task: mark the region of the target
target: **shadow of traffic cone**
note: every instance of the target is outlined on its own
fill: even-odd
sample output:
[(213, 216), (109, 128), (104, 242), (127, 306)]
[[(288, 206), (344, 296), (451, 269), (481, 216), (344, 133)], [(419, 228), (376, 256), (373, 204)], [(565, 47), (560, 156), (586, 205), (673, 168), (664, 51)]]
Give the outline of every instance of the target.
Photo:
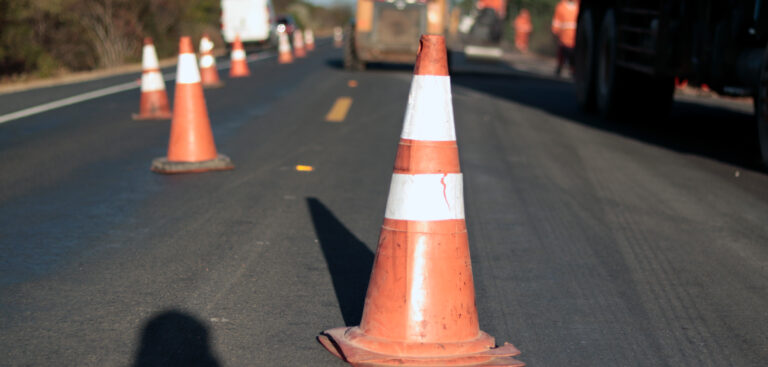
[(174, 110), (167, 157), (157, 158), (152, 162), (151, 171), (168, 174), (198, 172), (234, 169), (233, 165), (228, 157), (217, 153), (206, 106), (195, 55), (190, 37), (184, 37), (180, 38), (179, 54), (174, 101)]
[(140, 112), (131, 117), (135, 120), (166, 120), (171, 118), (171, 114), (165, 84), (159, 66), (157, 55), (151, 38), (145, 38), (142, 53), (142, 70), (141, 85)]
[(239, 77), (246, 77), (250, 75), (250, 71), (246, 61), (246, 53), (242, 44), (239, 34), (237, 34), (235, 39), (233, 47), (231, 53), (231, 60), (230, 71), (229, 76), (234, 78)]
[(297, 58), (302, 58), (306, 57), (306, 52), (304, 47), (303, 34), (302, 30), (296, 29), (293, 34), (293, 42), (294, 56)]
[(315, 48), (314, 35), (312, 30), (311, 29), (307, 29), (304, 31), (304, 35), (305, 47), (307, 51), (313, 51)]
[(279, 47), (278, 62), (281, 64), (287, 64), (293, 62), (293, 56), (291, 46), (286, 32), (279, 32)]
[(342, 27), (338, 26), (337, 26), (333, 28), (333, 33), (334, 47), (339, 48), (343, 47), (343, 31)]
[(199, 48), (200, 56), (199, 64), (200, 64), (201, 83), (204, 88), (218, 88), (223, 86), (223, 82), (221, 82), (216, 65), (216, 61), (213, 52), (214, 45), (207, 34), (204, 34), (201, 39)]
[(317, 337), (324, 347), (353, 366), (524, 366), (512, 357), (521, 353), (511, 344), (496, 347), (494, 338), (479, 329), (464, 212), (462, 181), (455, 135), (445, 41), (442, 36), (424, 35), (421, 40), (393, 174), (381, 233), (366, 296), (361, 323), (357, 327), (329, 329)]

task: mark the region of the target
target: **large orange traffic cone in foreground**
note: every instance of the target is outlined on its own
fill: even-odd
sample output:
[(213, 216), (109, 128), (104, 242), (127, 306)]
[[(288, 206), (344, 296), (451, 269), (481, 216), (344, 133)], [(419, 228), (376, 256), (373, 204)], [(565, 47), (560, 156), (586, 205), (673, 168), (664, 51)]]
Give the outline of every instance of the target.
[(286, 32), (280, 32), (279, 35), (278, 58), (278, 62), (282, 64), (293, 63), (293, 58), (291, 46)]
[(144, 41), (142, 60), (141, 94), (140, 101), (140, 112), (132, 115), (134, 120), (166, 120), (171, 118), (171, 114), (164, 80), (159, 68), (159, 64), (155, 49), (151, 38), (147, 37)]
[(314, 36), (313, 32), (311, 29), (307, 29), (304, 31), (304, 35), (305, 47), (307, 51), (312, 51), (315, 49)]
[(355, 366), (521, 366), (525, 365), (511, 357), (520, 353), (512, 344), (506, 344), (497, 348), (493, 337), (479, 330), (468, 241), (464, 216), (462, 180), (455, 136), (445, 41), (442, 36), (427, 35), (422, 37), (388, 198), (384, 220), (365, 301), (361, 323), (358, 327), (329, 329), (317, 338), (331, 352)]
[(301, 58), (306, 57), (306, 51), (304, 47), (303, 34), (302, 30), (296, 29), (293, 34), (293, 42), (294, 56), (297, 58)]
[(201, 172), (215, 170), (225, 170), (235, 168), (227, 156), (217, 153), (204, 98), (200, 75), (190, 37), (182, 37), (180, 41), (175, 93), (173, 119), (171, 125), (171, 131), (167, 157), (158, 158), (153, 161), (151, 170), (158, 173), (178, 173)]
[(233, 47), (231, 52), (231, 56), (230, 77), (246, 77), (250, 75), (250, 71), (246, 61), (246, 54), (240, 38), (239, 33), (235, 39)]
[(212, 51), (214, 46), (208, 35), (204, 34), (201, 39), (199, 48), (200, 56), (199, 64), (200, 63), (201, 82), (204, 88), (217, 88), (223, 86), (223, 84), (220, 79), (216, 65), (216, 61)]

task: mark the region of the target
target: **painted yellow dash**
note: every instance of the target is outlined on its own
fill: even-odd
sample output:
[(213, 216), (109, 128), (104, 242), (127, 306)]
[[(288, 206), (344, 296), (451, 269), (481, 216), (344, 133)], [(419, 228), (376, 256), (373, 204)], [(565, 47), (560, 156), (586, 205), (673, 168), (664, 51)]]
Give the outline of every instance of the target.
[(348, 85), (350, 88), (354, 88), (358, 86), (358, 82), (355, 80), (350, 80), (348, 81)]
[(307, 165), (296, 165), (295, 169), (298, 171), (305, 172), (309, 172), (314, 170), (315, 169), (311, 166)]
[(346, 117), (348, 111), (352, 103), (352, 97), (339, 97), (334, 104), (328, 113), (325, 117), (325, 120), (329, 122), (342, 122)]

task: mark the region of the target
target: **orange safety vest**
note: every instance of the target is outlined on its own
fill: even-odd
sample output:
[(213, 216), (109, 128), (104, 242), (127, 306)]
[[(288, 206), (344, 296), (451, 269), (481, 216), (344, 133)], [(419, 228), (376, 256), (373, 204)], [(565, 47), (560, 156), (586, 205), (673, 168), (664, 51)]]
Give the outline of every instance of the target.
[(515, 19), (514, 23), (515, 33), (528, 33), (532, 32), (532, 25), (530, 15), (524, 8), (520, 13)]
[(500, 19), (504, 19), (506, 15), (506, 0), (477, 0), (477, 9), (491, 8), (496, 11), (497, 15)]
[(556, 6), (554, 15), (552, 21), (552, 31), (559, 40), (560, 45), (571, 48), (573, 48), (575, 44), (576, 30), (579, 5), (577, 1), (573, 1), (561, 0)]

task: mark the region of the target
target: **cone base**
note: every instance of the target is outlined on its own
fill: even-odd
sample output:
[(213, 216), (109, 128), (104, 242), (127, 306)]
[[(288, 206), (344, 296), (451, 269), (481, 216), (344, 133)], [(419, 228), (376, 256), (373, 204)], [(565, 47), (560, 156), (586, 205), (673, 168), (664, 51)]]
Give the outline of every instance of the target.
[(230, 158), (223, 154), (219, 154), (216, 158), (211, 160), (195, 162), (170, 161), (165, 157), (157, 158), (152, 161), (151, 171), (158, 173), (165, 174), (195, 173), (211, 171), (232, 170), (234, 166), (231, 161)]
[[(500, 347), (471, 352), (458, 352), (454, 354), (447, 354), (435, 355), (434, 350), (435, 345), (448, 350), (453, 349), (451, 344), (423, 343), (408, 343), (408, 349), (413, 351), (423, 345), (424, 353), (413, 355), (390, 355), (373, 351), (362, 346), (353, 339), (359, 339), (362, 332), (358, 327), (347, 328), (343, 327), (327, 330), (318, 336), (318, 341), (330, 352), (355, 367), (413, 366), (437, 366), (496, 367), (521, 367), (526, 365), (512, 357), (520, 354), (520, 351), (511, 344), (506, 343)], [(480, 339), (493, 338), (481, 331)], [(458, 343), (457, 348), (463, 349), (465, 343)], [(401, 342), (391, 342), (395, 344), (406, 344)]]
[(136, 121), (162, 120), (169, 120), (172, 118), (172, 114), (169, 112), (165, 113), (151, 114), (146, 115), (136, 114), (132, 114), (132, 119)]
[(218, 81), (219, 82), (207, 83), (202, 83), (203, 88), (206, 89), (215, 89), (223, 87), (225, 85), (224, 82)]

